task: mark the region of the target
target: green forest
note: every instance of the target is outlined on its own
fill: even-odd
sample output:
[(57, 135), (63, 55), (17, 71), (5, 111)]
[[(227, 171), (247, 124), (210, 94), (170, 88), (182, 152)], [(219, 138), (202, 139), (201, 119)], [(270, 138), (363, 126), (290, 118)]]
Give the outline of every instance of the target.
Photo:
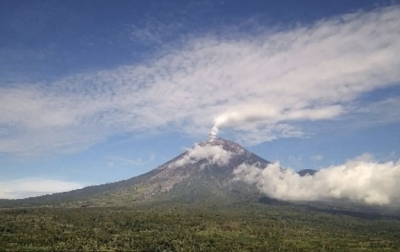
[(109, 208), (25, 208), (0, 210), (0, 251), (151, 251), (400, 251), (400, 221), (393, 218), (378, 216), (351, 216), (344, 214), (334, 214), (287, 205), (280, 206), (256, 204), (247, 205), (211, 206), (164, 205)]

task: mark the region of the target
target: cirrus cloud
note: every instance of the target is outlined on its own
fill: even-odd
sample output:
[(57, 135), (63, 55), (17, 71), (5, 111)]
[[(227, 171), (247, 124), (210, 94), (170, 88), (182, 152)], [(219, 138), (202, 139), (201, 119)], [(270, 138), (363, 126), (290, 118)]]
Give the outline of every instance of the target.
[[(400, 58), (396, 56), (400, 50), (400, 7), (395, 5), (366, 12), (348, 14), (319, 21), (313, 24), (282, 30), (270, 30), (261, 26), (257, 34), (211, 34), (191, 36), (183, 42), (180, 48), (167, 47), (150, 57), (147, 61), (108, 70), (78, 74), (47, 83), (23, 83), (0, 87), (0, 153), (31, 154), (55, 151), (60, 152), (75, 152), (99, 142), (112, 135), (127, 132), (141, 133), (171, 130), (195, 136), (206, 135), (215, 118), (227, 118), (220, 125), (232, 129), (233, 136), (242, 142), (252, 144), (282, 137), (303, 137), (306, 133), (297, 122), (329, 120), (357, 112), (359, 108), (355, 102), (362, 94), (400, 83)], [(368, 106), (367, 100), (358, 106)]]

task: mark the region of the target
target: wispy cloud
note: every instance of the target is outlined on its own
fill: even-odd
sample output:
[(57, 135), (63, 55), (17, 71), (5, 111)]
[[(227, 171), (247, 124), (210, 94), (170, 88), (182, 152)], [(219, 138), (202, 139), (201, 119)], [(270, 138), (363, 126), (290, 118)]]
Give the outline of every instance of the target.
[[(368, 12), (359, 12), (319, 21), (311, 25), (277, 31), (259, 27), (257, 34), (225, 34), (222, 30), (219, 35), (192, 36), (183, 41), (181, 48), (162, 51), (140, 64), (122, 66), (111, 70), (79, 74), (48, 83), (22, 83), (17, 85), (0, 87), (0, 152), (20, 154), (31, 154), (47, 152), (75, 152), (94, 144), (114, 134), (125, 132), (145, 133), (172, 130), (195, 136), (206, 135), (216, 117), (222, 115), (232, 115), (225, 126), (234, 137), (242, 142), (252, 144), (282, 137), (305, 137), (307, 133), (298, 122), (328, 120), (356, 113), (358, 109), (354, 102), (364, 93), (399, 83), (400, 79), (400, 59), (397, 55), (400, 49), (400, 6), (392, 6)], [(385, 108), (377, 103), (371, 113), (383, 115), (377, 111)], [(384, 116), (377, 116), (377, 120), (386, 120)], [(367, 100), (358, 106), (368, 106)]]
[(163, 43), (167, 40), (168, 41), (173, 40), (176, 35), (180, 33), (184, 28), (182, 24), (178, 22), (170, 22), (168, 23), (159, 21), (154, 19), (151, 19), (145, 23), (141, 25), (134, 24), (130, 26), (131, 38), (134, 43), (139, 43), (144, 45), (148, 47), (156, 45), (156, 46), (161, 47)]
[(66, 181), (57, 179), (35, 178), (26, 178), (22, 179), (17, 179), (4, 181), (0, 181), (0, 199), (17, 199), (37, 196), (41, 195), (54, 193), (74, 190), (75, 189), (79, 189), (84, 187), (84, 185), (79, 183)]
[(133, 159), (116, 156), (109, 156), (105, 159), (110, 160), (107, 163), (109, 167), (114, 167), (115, 163), (117, 163), (126, 166), (139, 166), (144, 165), (150, 162), (154, 161), (155, 157), (154, 153), (153, 155), (152, 153), (149, 158), (145, 160), (144, 160), (141, 158)]
[(370, 103), (366, 106), (361, 107), (357, 109), (358, 117), (361, 122), (365, 122), (366, 120), (370, 121), (370, 124), (374, 124), (379, 125), (398, 121), (400, 117), (400, 110), (398, 109), (400, 106), (400, 96), (393, 96), (395, 97), (390, 97), (379, 101)]
[(322, 161), (323, 160), (323, 156), (321, 155), (314, 155), (309, 158), (313, 161), (319, 162), (317, 161)]

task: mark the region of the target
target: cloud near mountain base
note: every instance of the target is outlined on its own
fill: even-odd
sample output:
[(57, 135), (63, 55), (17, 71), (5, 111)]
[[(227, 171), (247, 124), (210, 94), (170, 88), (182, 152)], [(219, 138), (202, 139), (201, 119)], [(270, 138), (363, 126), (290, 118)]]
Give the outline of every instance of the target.
[(57, 179), (30, 178), (29, 178), (23, 179), (17, 179), (5, 181), (0, 181), (0, 199), (19, 199), (38, 196), (48, 194), (70, 191), (76, 189), (80, 189), (84, 187), (82, 184), (74, 182), (65, 181)]
[(251, 184), (256, 184), (260, 191), (268, 196), (276, 199), (294, 201), (316, 201), (321, 200), (344, 199), (359, 203), (371, 205), (383, 205), (400, 206), (400, 172), (400, 160), (396, 162), (392, 162), (380, 163), (367, 160), (353, 159), (342, 165), (328, 167), (320, 170), (312, 176), (308, 175), (302, 177), (294, 171), (290, 169), (281, 169), (279, 162), (269, 165), (265, 169), (260, 169), (252, 165), (242, 164), (233, 171), (237, 178)]

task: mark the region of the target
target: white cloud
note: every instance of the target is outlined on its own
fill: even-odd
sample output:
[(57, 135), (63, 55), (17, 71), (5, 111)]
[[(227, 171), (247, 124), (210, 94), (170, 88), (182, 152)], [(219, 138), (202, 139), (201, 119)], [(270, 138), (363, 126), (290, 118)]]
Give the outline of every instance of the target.
[[(303, 137), (307, 135), (298, 123), (304, 121), (328, 120), (358, 112), (353, 102), (362, 94), (400, 82), (400, 59), (397, 55), (400, 49), (400, 6), (392, 6), (369, 12), (360, 12), (319, 21), (309, 26), (298, 26), (289, 30), (273, 31), (260, 26), (258, 34), (226, 34), (191, 37), (183, 41), (183, 47), (175, 50), (166, 49), (138, 65), (126, 65), (111, 70), (79, 74), (48, 83), (31, 83), (0, 87), (0, 152), (27, 154), (50, 152), (75, 152), (101, 141), (114, 134), (125, 132), (133, 132), (139, 135), (171, 130), (205, 137), (215, 118), (226, 115), (225, 125), (239, 141), (253, 144), (281, 137)], [(377, 110), (385, 108), (376, 106)]]
[(206, 159), (209, 164), (213, 164), (224, 165), (228, 164), (232, 154), (228, 151), (224, 150), (221, 146), (217, 145), (212, 145), (208, 143), (203, 145), (196, 144), (193, 148), (187, 150), (187, 151), (183, 157), (168, 166), (174, 168), (183, 166), (187, 164), (193, 164), (199, 160)]
[(281, 169), (278, 162), (270, 165), (263, 169), (260, 169), (254, 166), (243, 164), (233, 171), (239, 179), (251, 184), (256, 184), (260, 191), (271, 197), (282, 200), (299, 201), (308, 201), (338, 199), (347, 199), (355, 202), (376, 205), (393, 205), (400, 206), (400, 185), (398, 182), (400, 179), (400, 160), (397, 162), (378, 163), (370, 160), (370, 156), (366, 155), (349, 161), (342, 165), (329, 167), (322, 169), (313, 176), (307, 176), (301, 177), (294, 171), (290, 169)]
[(24, 179), (16, 179), (12, 180), (0, 181), (0, 199), (18, 199), (37, 196), (54, 193), (61, 192), (69, 191), (85, 187), (79, 183), (66, 181), (55, 179), (31, 178), (26, 178)]

